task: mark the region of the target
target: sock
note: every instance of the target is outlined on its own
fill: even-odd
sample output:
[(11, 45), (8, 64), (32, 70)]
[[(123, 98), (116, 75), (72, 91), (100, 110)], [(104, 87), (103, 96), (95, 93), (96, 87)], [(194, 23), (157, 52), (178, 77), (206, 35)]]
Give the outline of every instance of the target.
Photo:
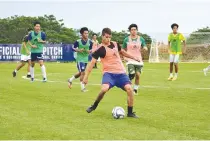
[(31, 78), (34, 78), (34, 67), (30, 67), (30, 70)]
[(173, 77), (173, 73), (170, 73), (170, 77)]
[(206, 69), (206, 71), (209, 71), (210, 70), (210, 66), (209, 65)]
[(133, 107), (129, 107), (128, 105), (127, 109), (128, 107), (128, 114), (129, 114), (133, 113)]
[(30, 75), (30, 72), (28, 72), (27, 75)]
[(175, 77), (178, 77), (178, 73), (175, 73)]
[(134, 87), (135, 90), (138, 90), (139, 87), (140, 86), (135, 84)]
[(75, 78), (75, 76), (73, 76), (70, 78), (70, 82), (72, 82)]
[(99, 101), (96, 100), (93, 105), (93, 107), (97, 108), (96, 107), (98, 106), (99, 102)]
[(46, 74), (46, 69), (44, 65), (42, 65), (41, 68), (42, 74), (44, 79), (45, 78), (47, 77)]
[(17, 72), (16, 68), (15, 70), (14, 70), (16, 74)]
[(85, 84), (82, 82), (80, 82), (81, 86), (81, 90), (85, 89)]

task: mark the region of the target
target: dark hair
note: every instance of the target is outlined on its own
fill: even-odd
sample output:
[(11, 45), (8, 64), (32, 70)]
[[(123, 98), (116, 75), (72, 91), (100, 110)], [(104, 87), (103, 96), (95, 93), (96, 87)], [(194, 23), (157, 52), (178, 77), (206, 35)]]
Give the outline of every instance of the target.
[(135, 27), (138, 31), (138, 26), (135, 24), (131, 24), (128, 28), (130, 32), (131, 28)]
[(93, 32), (92, 37), (95, 35), (98, 36), (96, 35), (98, 34), (94, 33)]
[(171, 25), (172, 30), (176, 25), (177, 29), (179, 26), (178, 24), (174, 23)]
[(102, 35), (103, 37), (106, 33), (107, 34), (111, 35), (111, 29), (109, 28), (104, 28), (102, 31)]
[(34, 21), (34, 26), (38, 25), (37, 24), (41, 25), (42, 24), (38, 21), (36, 21), (35, 23)]
[(27, 30), (28, 32), (34, 30), (32, 28), (28, 28)]
[(83, 31), (88, 31), (88, 28), (86, 27), (84, 27), (80, 29), (80, 34), (83, 34), (85, 32)]

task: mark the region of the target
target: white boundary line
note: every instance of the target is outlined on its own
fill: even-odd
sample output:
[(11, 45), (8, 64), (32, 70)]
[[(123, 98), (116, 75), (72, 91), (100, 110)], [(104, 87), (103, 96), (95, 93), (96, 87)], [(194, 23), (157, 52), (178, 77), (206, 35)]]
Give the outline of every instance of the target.
[[(146, 86), (142, 86), (140, 87), (147, 88), (155, 88), (153, 89), (157, 88), (158, 90), (158, 88), (165, 89), (170, 89), (170, 87), (158, 86), (154, 86), (144, 85)], [(57, 81), (49, 80), (46, 82), (55, 83), (63, 83), (67, 84), (69, 82), (65, 81), (67, 82), (63, 81)], [(203, 90), (210, 90), (210, 88), (192, 88), (190, 89)], [(99, 86), (102, 84), (91, 83), (88, 83), (88, 85)], [(22, 76), (22, 78), (26, 80), (30, 80), (30, 78), (25, 77), (27, 76)], [(33, 79), (36, 81), (42, 82), (42, 80), (40, 79)], [(75, 83), (74, 84), (79, 85), (81, 84), (77, 82), (73, 82)]]

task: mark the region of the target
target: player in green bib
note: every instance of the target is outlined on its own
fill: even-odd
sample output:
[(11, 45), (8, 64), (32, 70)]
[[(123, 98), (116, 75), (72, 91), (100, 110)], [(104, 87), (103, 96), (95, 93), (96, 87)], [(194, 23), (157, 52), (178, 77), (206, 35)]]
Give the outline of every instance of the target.
[(74, 58), (76, 58), (77, 66), (79, 72), (74, 75), (70, 78), (68, 80), (68, 85), (70, 89), (72, 87), (72, 83), (74, 79), (76, 79), (80, 77), (81, 89), (82, 92), (86, 92), (85, 84), (82, 82), (85, 74), (85, 70), (89, 60), (89, 55), (91, 52), (92, 48), (92, 44), (93, 44), (91, 40), (87, 38), (89, 33), (88, 28), (84, 27), (82, 29), (81, 27), (80, 33), (82, 37), (82, 38), (77, 40), (74, 44), (73, 50), (77, 52), (77, 56)]
[[(169, 34), (168, 39), (168, 51), (170, 55), (170, 75), (168, 79), (168, 80), (172, 80), (173, 81), (177, 79), (178, 75), (178, 67), (179, 57), (183, 52), (184, 54), (186, 50), (186, 46), (185, 37), (184, 38), (183, 34), (179, 33), (178, 30), (179, 25), (175, 23), (171, 25), (171, 29), (172, 27), (173, 32)], [(175, 75), (173, 75), (173, 65), (175, 68)], [(184, 48), (182, 50), (182, 43), (184, 44)]]
[(13, 72), (12, 75), (13, 73), (13, 77), (16, 77), (18, 70), (20, 70), (24, 65), (25, 67), (26, 62), (28, 62), (28, 67), (27, 72), (28, 70), (27, 77), (29, 78), (31, 77), (30, 73), (31, 57), (31, 47), (28, 42), (28, 34), (33, 30), (30, 28), (26, 31), (28, 31), (28, 33), (23, 39), (21, 46), (20, 55), (21, 53), (21, 62), (16, 68)]
[(30, 69), (31, 75), (31, 80), (33, 83), (34, 79), (34, 71), (35, 61), (39, 61), (38, 62), (40, 65), (43, 77), (43, 82), (46, 82), (47, 81), (46, 70), (44, 63), (43, 52), (44, 43), (46, 43), (46, 34), (43, 32), (41, 30), (40, 22), (35, 22), (34, 25), (34, 31), (33, 31), (29, 34), (28, 41), (29, 39), (29, 44), (30, 44), (32, 48), (31, 49), (31, 62), (32, 60)]

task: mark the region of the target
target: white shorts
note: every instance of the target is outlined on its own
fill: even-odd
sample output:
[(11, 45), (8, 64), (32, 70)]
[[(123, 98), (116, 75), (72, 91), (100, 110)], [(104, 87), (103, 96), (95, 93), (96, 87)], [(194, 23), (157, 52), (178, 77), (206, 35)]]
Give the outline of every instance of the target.
[(178, 63), (179, 61), (179, 54), (170, 54), (170, 58), (169, 56), (170, 60), (169, 58), (170, 63)]
[(26, 61), (31, 60), (31, 55), (22, 55), (21, 53), (21, 61)]

